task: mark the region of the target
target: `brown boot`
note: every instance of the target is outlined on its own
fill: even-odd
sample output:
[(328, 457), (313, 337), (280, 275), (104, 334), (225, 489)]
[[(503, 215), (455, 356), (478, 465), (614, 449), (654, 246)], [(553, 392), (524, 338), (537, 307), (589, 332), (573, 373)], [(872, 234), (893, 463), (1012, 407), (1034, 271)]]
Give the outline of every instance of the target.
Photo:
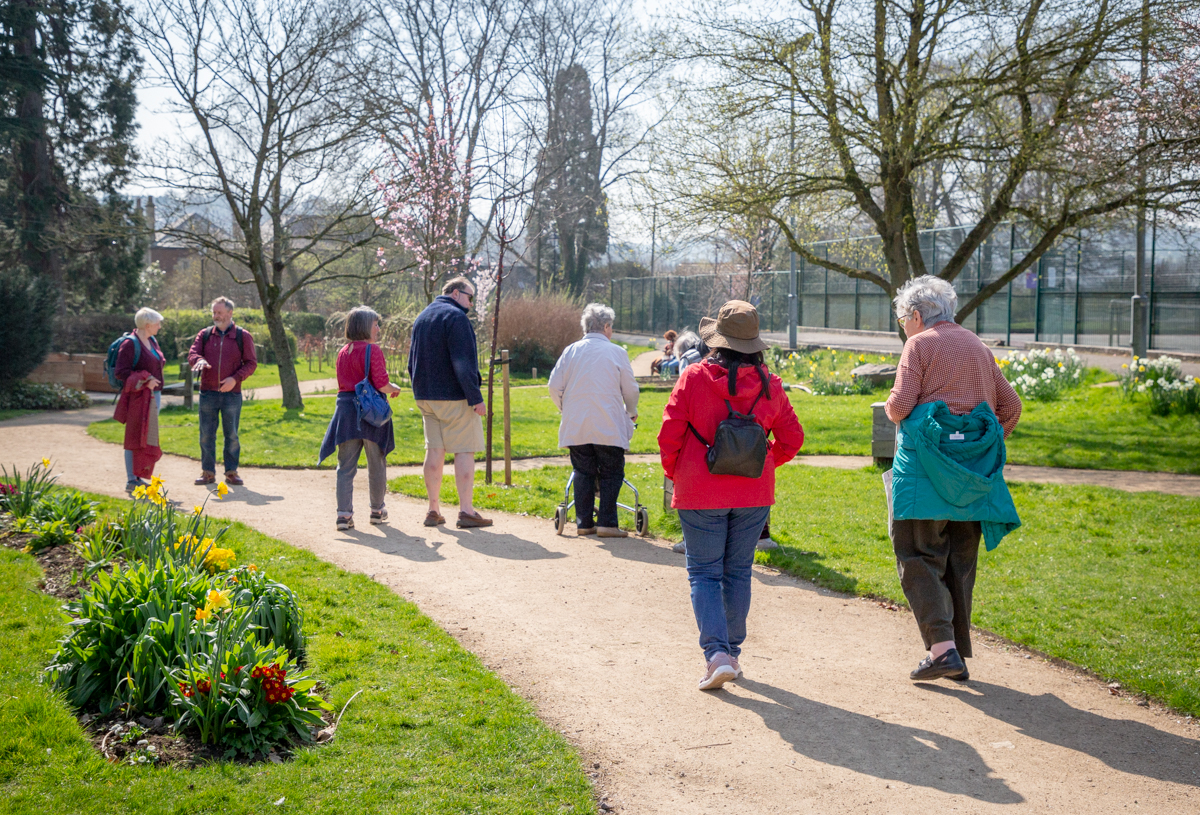
[(200, 477), (194, 481), (194, 485), (209, 485), (215, 483), (215, 473), (206, 471), (203, 471)]
[(225, 482), (230, 485), (235, 486), (240, 486), (244, 485), (244, 481), (240, 477), (236, 471), (229, 471), (225, 473)]

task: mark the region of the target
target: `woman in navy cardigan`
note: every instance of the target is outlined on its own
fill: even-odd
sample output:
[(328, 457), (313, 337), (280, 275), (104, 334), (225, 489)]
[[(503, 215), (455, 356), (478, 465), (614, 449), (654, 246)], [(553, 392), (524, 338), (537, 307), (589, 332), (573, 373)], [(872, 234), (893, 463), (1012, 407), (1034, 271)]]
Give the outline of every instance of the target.
[(336, 529), (341, 530), (353, 529), (353, 484), (362, 450), (366, 450), (372, 524), (382, 524), (388, 519), (384, 499), (386, 491), (386, 457), (395, 447), (392, 421), (381, 427), (359, 421), (354, 387), (365, 378), (367, 350), (370, 346), (370, 384), (378, 391), (393, 397), (401, 391), (389, 382), (383, 350), (377, 343), (380, 332), (380, 316), (367, 306), (361, 306), (351, 310), (347, 316), (345, 336), (348, 341), (338, 353), (336, 368), (339, 389), (335, 411), (322, 444), (319, 462), (331, 455), (336, 447), (338, 453)]

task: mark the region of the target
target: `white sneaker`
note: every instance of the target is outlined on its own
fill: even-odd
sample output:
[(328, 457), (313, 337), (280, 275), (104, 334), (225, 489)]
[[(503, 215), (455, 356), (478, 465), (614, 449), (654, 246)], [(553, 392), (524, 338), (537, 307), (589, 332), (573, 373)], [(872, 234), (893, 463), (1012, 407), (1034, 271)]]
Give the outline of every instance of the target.
[(698, 685), (700, 690), (720, 689), (725, 683), (736, 679), (737, 675), (729, 655), (720, 651), (707, 664), (706, 673)]
[(735, 678), (738, 679), (742, 678), (743, 674), (739, 661), (736, 657), (730, 656), (731, 664), (735, 672)]

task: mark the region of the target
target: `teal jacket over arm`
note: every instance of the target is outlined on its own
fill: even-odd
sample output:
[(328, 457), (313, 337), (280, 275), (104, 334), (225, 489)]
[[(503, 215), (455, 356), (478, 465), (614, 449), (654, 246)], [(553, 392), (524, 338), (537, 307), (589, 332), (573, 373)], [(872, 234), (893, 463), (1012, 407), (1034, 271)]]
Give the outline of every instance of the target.
[(1003, 429), (987, 403), (982, 403), (966, 416), (954, 416), (943, 401), (918, 405), (899, 425), (897, 449), (892, 472), (892, 509), (895, 520), (922, 519), (980, 522), (987, 551), (994, 549), (1006, 535), (1022, 525), (1003, 476), (1006, 454)]

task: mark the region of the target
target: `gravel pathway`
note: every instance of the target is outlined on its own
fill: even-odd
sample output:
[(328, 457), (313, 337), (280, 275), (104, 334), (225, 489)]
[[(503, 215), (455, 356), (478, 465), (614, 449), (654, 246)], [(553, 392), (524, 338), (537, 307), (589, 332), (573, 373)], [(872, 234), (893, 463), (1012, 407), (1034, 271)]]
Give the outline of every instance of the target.
[[(247, 486), (208, 506), (214, 515), (240, 520), (351, 571), (366, 573), (418, 605), (535, 706), (542, 718), (579, 747), (605, 807), (621, 813), (895, 813), (1032, 811), (1193, 813), (1200, 810), (1200, 726), (1112, 692), (1100, 681), (986, 637), (971, 663), (972, 681), (913, 684), (906, 677), (921, 654), (910, 615), (821, 589), (767, 569), (756, 569), (743, 681), (711, 694), (694, 689), (701, 667), (682, 558), (658, 542), (635, 539), (602, 541), (555, 536), (548, 521), (501, 515), (491, 530), (424, 529), (421, 503), (390, 495), (391, 525), (335, 533), (333, 471), (242, 470)], [(120, 450), (86, 436), (86, 424), (109, 414), (108, 408), (24, 417), (0, 423), (2, 459), (22, 465), (50, 455), (65, 484), (119, 496), (123, 478)], [(174, 498), (189, 506), (203, 498), (193, 461), (167, 455), (158, 467)]]

